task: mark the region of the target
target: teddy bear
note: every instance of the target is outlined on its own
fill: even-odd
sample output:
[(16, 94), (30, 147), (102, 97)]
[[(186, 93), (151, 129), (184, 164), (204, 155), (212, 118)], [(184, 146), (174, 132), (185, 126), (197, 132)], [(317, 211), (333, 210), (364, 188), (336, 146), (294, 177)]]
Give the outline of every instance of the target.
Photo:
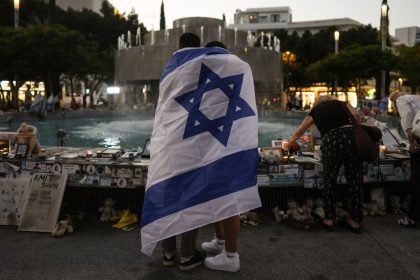
[(304, 213), (302, 208), (300, 207), (299, 206), (297, 202), (293, 200), (289, 200), (287, 204), (288, 206), (288, 210), (286, 211), (287, 215), (293, 219), (298, 222), (302, 222), (305, 220), (305, 216), (302, 214)]
[(117, 202), (112, 198), (108, 198), (103, 201), (104, 205), (97, 210), (100, 212), (101, 212), (100, 221), (105, 222), (111, 221), (112, 217), (116, 215), (116, 211), (113, 207), (113, 205)]
[(282, 210), (277, 206), (273, 208), (274, 217), (276, 222), (278, 223), (287, 220), (288, 216), (284, 210)]
[(243, 224), (248, 224), (253, 226), (257, 226), (261, 221), (260, 217), (254, 212), (249, 211), (241, 214), (240, 215), (240, 219)]
[(62, 237), (66, 232), (71, 233), (74, 231), (71, 215), (67, 215), (65, 218), (57, 223), (52, 232), (52, 237)]

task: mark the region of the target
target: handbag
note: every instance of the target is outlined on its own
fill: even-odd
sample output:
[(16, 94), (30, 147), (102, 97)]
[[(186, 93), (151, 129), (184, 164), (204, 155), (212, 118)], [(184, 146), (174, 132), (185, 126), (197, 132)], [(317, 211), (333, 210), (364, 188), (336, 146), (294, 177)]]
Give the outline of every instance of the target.
[(364, 161), (373, 162), (379, 159), (379, 146), (382, 140), (382, 132), (378, 127), (374, 126), (365, 125), (356, 123), (345, 103), (343, 103), (344, 110), (345, 110), (350, 122), (353, 126), (354, 130), (354, 134), (357, 152), (359, 160)]

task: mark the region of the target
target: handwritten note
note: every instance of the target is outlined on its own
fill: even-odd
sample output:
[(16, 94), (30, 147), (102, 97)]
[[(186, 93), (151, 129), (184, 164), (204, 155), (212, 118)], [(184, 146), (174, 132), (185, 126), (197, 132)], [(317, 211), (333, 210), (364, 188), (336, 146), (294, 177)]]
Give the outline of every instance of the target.
[(21, 219), (24, 203), (27, 197), (29, 189), (31, 178), (0, 178), (0, 225), (19, 225)]
[(52, 232), (57, 221), (65, 188), (67, 180), (67, 174), (37, 173), (33, 175), (27, 200), (24, 208), (22, 220), (18, 231), (29, 231)]

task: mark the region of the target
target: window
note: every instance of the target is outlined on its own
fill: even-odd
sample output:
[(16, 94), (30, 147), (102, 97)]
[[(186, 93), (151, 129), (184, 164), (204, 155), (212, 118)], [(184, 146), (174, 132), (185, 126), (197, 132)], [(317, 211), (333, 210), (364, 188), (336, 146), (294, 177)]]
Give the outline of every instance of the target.
[(280, 15), (276, 14), (272, 14), (274, 15), (271, 15), (271, 22), (279, 22), (280, 20)]
[(258, 23), (258, 17), (255, 15), (250, 15), (249, 18), (249, 23)]
[(268, 21), (268, 20), (267, 16), (259, 16), (258, 21), (260, 23), (267, 23)]

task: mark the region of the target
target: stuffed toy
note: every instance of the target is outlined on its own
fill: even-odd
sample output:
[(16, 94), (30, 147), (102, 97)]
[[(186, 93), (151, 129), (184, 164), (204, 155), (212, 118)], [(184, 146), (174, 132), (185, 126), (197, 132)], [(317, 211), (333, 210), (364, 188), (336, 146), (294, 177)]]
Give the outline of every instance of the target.
[(319, 199), (316, 199), (314, 204), (315, 204), (313, 212), (315, 216), (322, 220), (325, 218), (325, 212), (323, 208), (323, 200), (321, 198), (317, 198)]
[(240, 214), (240, 219), (243, 224), (248, 224), (254, 226), (256, 226), (261, 223), (261, 220), (257, 214), (253, 212), (249, 211), (242, 214)]
[(23, 157), (27, 156), (29, 157), (33, 154), (31, 153), (38, 154), (41, 150), (40, 145), (37, 139), (37, 129), (34, 125), (29, 125), (23, 121), (17, 130), (17, 143), (22, 144), (27, 144), (28, 146), (27, 145), (26, 155), (22, 155)]
[[(131, 213), (129, 209), (124, 209), (126, 210), (123, 210), (117, 223), (112, 226), (115, 228), (124, 229), (134, 224), (138, 223), (138, 218), (137, 214), (133, 213)], [(113, 214), (113, 216), (118, 217), (118, 215)], [(112, 218), (110, 219), (114, 220), (114, 218)]]
[(311, 217), (312, 215), (313, 210), (314, 206), (314, 202), (312, 198), (306, 198), (303, 205), (302, 206), (303, 214), (307, 217)]
[(113, 198), (108, 198), (103, 201), (104, 205), (97, 210), (100, 212), (101, 212), (100, 221), (104, 222), (111, 221), (112, 217), (116, 215), (116, 212), (113, 206), (116, 202)]
[(58, 222), (54, 228), (52, 235), (54, 237), (62, 237), (66, 232), (71, 233), (74, 231), (71, 215), (67, 215), (64, 219)]
[(305, 216), (302, 214), (304, 213), (302, 208), (300, 208), (297, 202), (293, 200), (289, 200), (287, 204), (288, 206), (287, 215), (293, 219), (298, 222), (302, 222), (305, 220)]
[(377, 214), (380, 215), (386, 215), (385, 197), (384, 190), (381, 188), (375, 188), (377, 189), (372, 189), (371, 194), (371, 202), (372, 200), (371, 207), (372, 205), (371, 210), (369, 214), (373, 216)]
[(282, 222), (288, 219), (288, 216), (284, 210), (281, 210), (277, 205), (273, 210), (275, 220), (277, 223)]

